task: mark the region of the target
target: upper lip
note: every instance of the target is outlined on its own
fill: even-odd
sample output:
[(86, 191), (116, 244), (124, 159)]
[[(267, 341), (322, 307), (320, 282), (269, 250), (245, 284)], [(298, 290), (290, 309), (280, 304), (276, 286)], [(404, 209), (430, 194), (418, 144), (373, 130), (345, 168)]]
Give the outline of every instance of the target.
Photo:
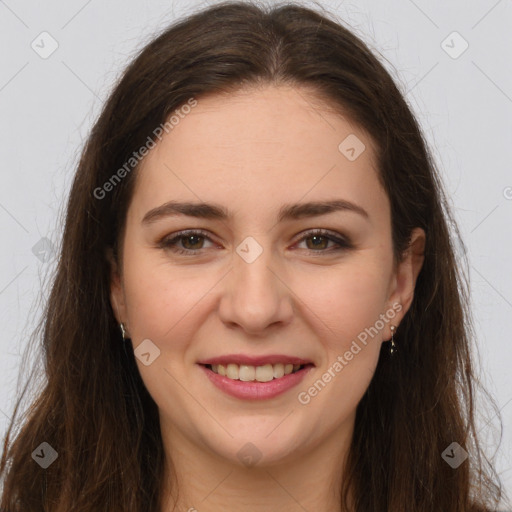
[(233, 364), (255, 366), (262, 366), (266, 364), (301, 364), (299, 365), (314, 364), (309, 360), (294, 356), (278, 354), (273, 354), (257, 356), (252, 356), (241, 354), (230, 354), (228, 355), (218, 356), (198, 361), (198, 364), (207, 365), (215, 365), (220, 364), (224, 365), (229, 364)]

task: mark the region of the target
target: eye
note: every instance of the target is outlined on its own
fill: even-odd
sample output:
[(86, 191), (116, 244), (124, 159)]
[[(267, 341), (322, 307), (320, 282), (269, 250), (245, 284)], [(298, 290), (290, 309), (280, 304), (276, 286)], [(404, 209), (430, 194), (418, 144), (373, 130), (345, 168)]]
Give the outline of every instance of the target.
[[(318, 229), (307, 232), (298, 242), (306, 242), (307, 249), (312, 252), (323, 253), (349, 249), (354, 247), (347, 238), (324, 229)], [(333, 242), (334, 248), (332, 245), (328, 250), (327, 246), (329, 242)], [(311, 243), (307, 242), (311, 239)]]
[[(207, 233), (201, 230), (188, 230), (179, 233), (172, 237), (171, 238), (167, 237), (158, 242), (158, 246), (165, 249), (168, 249), (177, 254), (188, 254), (193, 255), (198, 253), (203, 247), (196, 247), (203, 244), (200, 241), (206, 239), (211, 240), (207, 235)], [(180, 247), (176, 247), (179, 241), (184, 249)]]
[[(202, 230), (188, 230), (177, 233), (175, 236), (162, 238), (158, 243), (158, 247), (171, 251), (177, 254), (183, 254), (191, 256), (196, 255), (203, 249), (204, 240), (212, 241), (206, 232)], [(305, 233), (299, 240), (298, 243), (306, 242), (307, 250), (313, 253), (323, 253), (346, 250), (354, 247), (349, 240), (341, 235), (322, 229), (316, 229)], [(330, 241), (334, 246), (328, 247)]]

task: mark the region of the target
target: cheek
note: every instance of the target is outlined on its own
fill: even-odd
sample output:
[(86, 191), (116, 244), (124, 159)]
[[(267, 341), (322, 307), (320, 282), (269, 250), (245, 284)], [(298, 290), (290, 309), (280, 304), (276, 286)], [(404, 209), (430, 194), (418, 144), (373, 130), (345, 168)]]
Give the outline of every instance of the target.
[(314, 312), (308, 316), (317, 319), (313, 329), (317, 332), (324, 349), (320, 367), (314, 376), (298, 391), (297, 400), (311, 416), (320, 418), (318, 429), (333, 430), (352, 418), (361, 399), (368, 388), (375, 371), (379, 358), (382, 336), (382, 329), (375, 330), (375, 325), (380, 321), (386, 298), (386, 269), (377, 259), (367, 260), (362, 264), (347, 265), (335, 272), (331, 272), (322, 279), (315, 280), (323, 286), (309, 287), (308, 306)]
[(383, 310), (386, 301), (387, 275), (385, 268), (381, 264), (366, 260), (357, 264), (340, 265), (337, 269), (331, 268), (321, 273), (314, 273), (310, 272), (304, 275), (298, 294), (310, 312), (309, 316), (318, 318), (314, 329), (323, 334), (322, 336), (332, 348), (342, 348), (361, 332), (375, 324)]
[[(164, 350), (180, 351), (185, 347), (188, 338), (202, 321), (199, 317), (204, 309), (209, 291), (213, 289), (219, 278), (213, 272), (198, 272), (193, 265), (173, 266), (151, 251), (133, 247), (131, 253), (128, 245), (124, 271), (124, 281), (130, 330), (135, 343), (147, 338), (151, 339)], [(172, 344), (166, 343), (172, 339)]]
[(151, 249), (143, 249), (128, 235), (125, 242), (124, 277), (125, 296), (131, 334), (135, 344), (146, 337), (156, 341), (161, 339), (163, 334), (173, 326), (185, 312), (185, 302), (183, 298), (187, 290), (174, 278), (170, 275), (169, 268), (155, 261), (155, 252)]
[(317, 332), (324, 349), (324, 357), (315, 379), (302, 388), (298, 399), (301, 404), (307, 404), (311, 412), (322, 416), (325, 428), (334, 427), (347, 419), (353, 412), (369, 386), (377, 365), (381, 347), (383, 322), (380, 317), (385, 311), (386, 289), (385, 270), (381, 265), (364, 264), (364, 269), (353, 266), (337, 273), (333, 272), (324, 280), (323, 287), (310, 288), (307, 305), (315, 313), (309, 318), (318, 318), (313, 328)]

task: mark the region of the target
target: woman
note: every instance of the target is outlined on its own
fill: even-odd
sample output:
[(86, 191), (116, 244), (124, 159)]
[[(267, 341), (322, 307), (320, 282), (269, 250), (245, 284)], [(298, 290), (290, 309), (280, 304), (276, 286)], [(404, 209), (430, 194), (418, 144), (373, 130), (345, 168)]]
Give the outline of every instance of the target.
[(472, 371), (467, 290), (456, 261), (448, 225), (452, 222), (439, 179), (414, 116), (383, 66), (349, 30), (311, 10), (294, 5), (266, 10), (245, 2), (213, 6), (172, 26), (143, 49), (112, 92), (83, 151), (69, 199), (60, 262), (45, 315), (43, 339), (47, 381), (17, 437), (6, 444), (0, 470), (6, 478), (0, 508), (11, 511), (268, 511), (492, 511), (500, 498), (499, 482), (480, 450), (474, 422)]

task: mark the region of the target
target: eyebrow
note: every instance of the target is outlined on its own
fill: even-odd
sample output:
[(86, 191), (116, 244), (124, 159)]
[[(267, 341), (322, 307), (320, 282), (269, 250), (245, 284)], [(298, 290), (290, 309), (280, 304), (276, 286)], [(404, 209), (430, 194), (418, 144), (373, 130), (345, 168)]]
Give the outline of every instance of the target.
[[(142, 224), (150, 224), (168, 216), (176, 216), (183, 215), (197, 218), (215, 220), (227, 220), (232, 216), (223, 206), (212, 203), (200, 203), (169, 201), (147, 212), (142, 219)], [(340, 211), (346, 211), (356, 213), (368, 220), (369, 216), (368, 212), (360, 206), (349, 201), (340, 199), (320, 202), (312, 202), (292, 204), (288, 204), (281, 207), (278, 213), (278, 222), (318, 216)]]

